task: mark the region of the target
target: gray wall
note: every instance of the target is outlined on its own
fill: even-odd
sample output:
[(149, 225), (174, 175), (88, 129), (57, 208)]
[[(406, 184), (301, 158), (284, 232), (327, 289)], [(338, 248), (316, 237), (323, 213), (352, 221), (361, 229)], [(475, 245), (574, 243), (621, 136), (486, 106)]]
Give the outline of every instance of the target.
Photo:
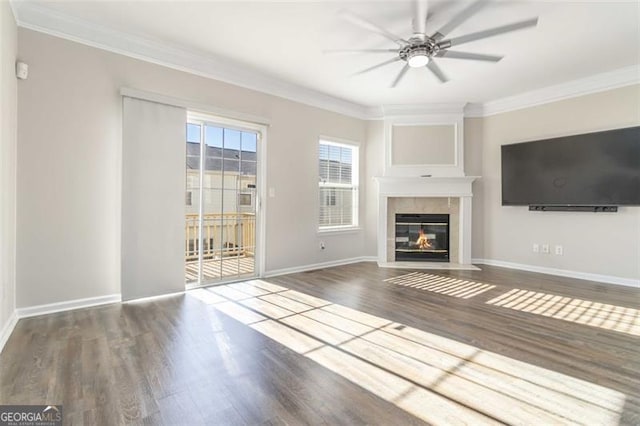
[[(466, 118), (464, 132), (465, 174), (483, 177), (473, 183), (472, 257), (526, 265), (627, 278), (640, 278), (640, 207), (625, 207), (615, 214), (597, 214), (564, 212), (552, 213), (529, 212), (526, 207), (501, 207), (500, 145), (552, 137), (640, 125), (640, 86), (635, 85), (482, 118)], [(364, 180), (371, 182), (373, 176), (382, 176), (384, 164), (384, 129), (381, 121), (372, 121), (367, 124), (367, 173)], [(367, 229), (365, 255), (374, 256), (376, 252), (377, 230), (377, 201), (375, 184), (371, 184), (367, 192), (366, 207)], [(532, 253), (533, 243), (563, 246), (564, 255)]]
[(455, 163), (456, 157), (455, 152), (456, 142), (455, 125), (392, 125), (392, 152), (391, 156), (393, 165), (424, 165), (426, 164), (451, 165)]
[[(330, 235), (317, 235), (317, 144), (319, 135), (361, 142), (361, 156), (366, 154), (364, 121), (293, 102), (287, 100), (115, 54), (25, 29), (19, 29), (19, 50), (24, 60), (30, 64), (31, 76), (19, 89), (18, 218), (17, 268), (19, 281), (18, 308), (75, 299), (120, 293), (120, 185), (122, 149), (120, 88), (124, 86), (190, 100), (224, 109), (261, 116), (270, 120), (267, 153), (267, 186), (275, 188), (275, 198), (267, 198), (266, 235), (266, 271), (355, 257), (362, 255), (364, 232)], [(368, 182), (362, 182), (361, 205)], [(321, 239), (326, 242), (326, 250), (321, 251), (318, 244)]]
[[(629, 278), (640, 278), (640, 207), (625, 207), (615, 214), (605, 214), (558, 212), (537, 213), (528, 211), (526, 207), (501, 207), (500, 145), (505, 144), (640, 125), (640, 86), (635, 85), (483, 118), (481, 124), (467, 120), (464, 124), (472, 124), (465, 129), (467, 145), (482, 144), (482, 213), (476, 211), (474, 215), (474, 228), (481, 227), (483, 234), (474, 234), (474, 257), (559, 269)], [(564, 255), (532, 253), (532, 245), (535, 241), (540, 244), (560, 245), (564, 246)]]
[(0, 152), (0, 331), (4, 329), (15, 308), (16, 276), (15, 266), (16, 220), (16, 161), (17, 101), (17, 80), (15, 76), (15, 66), (17, 47), (17, 27), (8, 1), (1, 1), (0, 6)]
[[(466, 118), (464, 121), (464, 154), (465, 174), (469, 176), (483, 176), (483, 150), (484, 148), (482, 136), (483, 118)], [(472, 185), (473, 196), (472, 203), (472, 258), (483, 258), (484, 252), (484, 228), (483, 224), (484, 196), (484, 177), (474, 181)]]
[(384, 156), (385, 152), (384, 133), (384, 122), (381, 120), (367, 121), (367, 142), (366, 165), (366, 174), (361, 181), (365, 181), (368, 185), (366, 189), (366, 203), (364, 208), (366, 221), (366, 237), (363, 255), (368, 256), (377, 257), (378, 206), (377, 185), (373, 180), (374, 177), (383, 175), (384, 169)]
[[(267, 186), (275, 188), (276, 197), (267, 199), (267, 271), (376, 254), (377, 201), (372, 177), (382, 174), (384, 147), (382, 121), (366, 122), (291, 101), (92, 48), (25, 29), (19, 29), (20, 57), (30, 64), (30, 79), (20, 83), (18, 91), (17, 246), (18, 307), (120, 293), (120, 187), (122, 152), (120, 87), (126, 86), (269, 118)], [(589, 215), (573, 213), (534, 214), (518, 207), (500, 206), (499, 148), (501, 144), (639, 124), (639, 87), (634, 86), (483, 118), (465, 120), (465, 173), (484, 177), (474, 185), (473, 257), (624, 277), (639, 278), (640, 208), (626, 208), (614, 215)], [(317, 233), (317, 140), (319, 135), (361, 142), (361, 218), (364, 231), (329, 235)], [(532, 254), (532, 242), (564, 245), (565, 256)], [(3, 202), (3, 230), (11, 237), (11, 200)], [(5, 29), (7, 6), (3, 3), (3, 42), (11, 46), (12, 32)], [(3, 239), (4, 261), (10, 260), (11, 244)], [(3, 68), (13, 67), (12, 58), (3, 56)], [(3, 173), (10, 173), (12, 161), (4, 162)], [(3, 76), (2, 88), (16, 86)], [(594, 233), (601, 246), (609, 250), (593, 248)], [(325, 240), (327, 249), (321, 252), (318, 241)], [(3, 125), (3, 132), (11, 133), (11, 128)], [(3, 95), (3, 102), (13, 102)]]

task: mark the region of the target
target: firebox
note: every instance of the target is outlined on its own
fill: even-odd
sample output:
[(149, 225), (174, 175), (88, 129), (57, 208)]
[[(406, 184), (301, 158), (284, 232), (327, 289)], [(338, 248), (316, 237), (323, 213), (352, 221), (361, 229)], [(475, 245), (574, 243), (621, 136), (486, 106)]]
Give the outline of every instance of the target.
[(395, 231), (395, 261), (432, 261), (449, 262), (449, 214), (396, 214)]

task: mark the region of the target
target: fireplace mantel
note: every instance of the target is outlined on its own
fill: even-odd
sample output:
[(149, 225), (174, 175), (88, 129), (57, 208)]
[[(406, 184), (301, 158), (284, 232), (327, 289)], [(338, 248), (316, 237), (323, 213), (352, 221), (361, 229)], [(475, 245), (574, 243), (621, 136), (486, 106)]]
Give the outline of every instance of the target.
[(407, 197), (472, 197), (472, 183), (479, 176), (447, 177), (402, 177), (380, 176), (374, 178), (378, 184), (378, 195), (382, 196)]
[[(449, 267), (457, 269), (471, 266), (471, 218), (472, 184), (479, 176), (441, 177), (416, 177), (380, 176), (373, 179), (377, 182), (378, 206), (378, 244), (377, 257), (379, 266), (406, 267)], [(459, 240), (458, 245), (459, 249), (458, 258), (460, 263), (434, 265), (427, 262), (407, 262), (411, 264), (406, 266), (406, 262), (387, 262), (387, 240), (396, 238), (387, 234), (387, 216), (388, 198), (412, 198), (427, 197), (454, 197), (460, 200)]]

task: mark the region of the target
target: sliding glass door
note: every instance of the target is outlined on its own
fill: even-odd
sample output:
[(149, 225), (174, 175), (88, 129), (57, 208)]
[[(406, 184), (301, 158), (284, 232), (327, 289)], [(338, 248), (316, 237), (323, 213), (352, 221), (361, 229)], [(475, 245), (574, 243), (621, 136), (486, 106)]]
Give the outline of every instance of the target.
[(219, 124), (213, 119), (189, 115), (186, 132), (187, 138), (185, 220), (185, 276), (187, 285), (195, 285), (229, 281), (256, 275), (258, 192), (258, 153), (260, 137), (259, 132), (245, 128)]

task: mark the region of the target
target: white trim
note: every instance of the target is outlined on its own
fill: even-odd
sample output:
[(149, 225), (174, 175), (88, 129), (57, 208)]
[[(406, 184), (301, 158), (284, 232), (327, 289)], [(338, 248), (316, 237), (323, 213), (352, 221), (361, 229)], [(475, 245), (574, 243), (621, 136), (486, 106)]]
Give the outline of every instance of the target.
[(317, 232), (318, 235), (331, 235), (346, 234), (350, 234), (357, 233), (363, 231), (363, 228), (358, 226), (336, 226), (332, 227), (323, 227), (318, 229)]
[(640, 66), (636, 65), (598, 74), (588, 77), (569, 81), (559, 84), (479, 104), (468, 104), (465, 110), (465, 117), (484, 117), (564, 100), (636, 84), (640, 84)]
[(402, 261), (398, 262), (382, 262), (377, 264), (381, 268), (401, 269), (424, 270), (455, 270), (478, 271), (482, 269), (472, 264), (464, 264), (440, 262), (409, 262)]
[(265, 125), (258, 135), (257, 148), (258, 148), (257, 179), (257, 183), (258, 187), (256, 205), (256, 216), (257, 220), (256, 227), (256, 250), (258, 250), (258, 257), (254, 256), (256, 263), (256, 271), (254, 271), (258, 277), (262, 277), (265, 273), (267, 252), (267, 231), (266, 233), (267, 224), (266, 220), (267, 216), (268, 199), (267, 192), (267, 176), (268, 154), (267, 146), (268, 142), (268, 129)]
[(96, 306), (121, 302), (122, 300), (121, 294), (113, 294), (109, 295), (72, 300), (16, 309), (16, 313), (19, 319), (42, 315), (66, 311)]
[(131, 299), (124, 301), (122, 301), (122, 304), (126, 304), (142, 302), (142, 303), (151, 301), (161, 299), (178, 295), (185, 293), (187, 290), (185, 287), (185, 290), (182, 290), (174, 292), (168, 293), (164, 293), (159, 295), (140, 297), (142, 298)]
[(264, 274), (264, 278), (269, 278), (277, 276), (285, 275), (333, 267), (363, 262), (375, 262), (378, 258), (370, 256), (361, 256), (352, 258), (338, 260), (306, 265), (280, 269), (268, 271)]
[[(267, 134), (269, 126), (268, 122), (250, 122), (245, 120), (259, 117), (245, 115), (245, 119), (236, 118), (240, 116), (231, 111), (231, 116), (218, 116), (211, 113), (193, 112), (188, 110), (187, 115), (188, 119), (216, 125), (228, 126), (240, 130), (249, 130), (257, 132), (257, 181), (258, 189), (256, 193), (256, 244), (257, 256), (255, 256), (255, 268), (254, 272), (256, 277), (260, 277), (264, 274), (266, 254), (266, 221), (267, 191)], [(204, 285), (213, 285), (218, 283), (204, 283), (202, 284), (193, 284), (194, 288), (200, 287)], [(204, 204), (200, 202), (201, 209)], [(189, 288), (188, 284), (185, 288)]]
[(318, 155), (317, 157), (318, 165), (320, 164), (319, 149), (321, 145), (329, 145), (352, 150), (352, 163), (351, 184), (333, 183), (324, 182), (320, 178), (320, 168), (318, 168), (318, 195), (322, 188), (353, 189), (352, 200), (352, 223), (345, 225), (328, 225), (324, 226), (320, 225), (321, 218), (320, 213), (321, 208), (320, 201), (320, 197), (317, 197), (316, 211), (317, 219), (317, 233), (330, 232), (337, 230), (355, 230), (360, 228), (360, 216), (361, 212), (360, 205), (360, 198), (361, 194), (360, 185), (361, 163), (360, 159), (361, 153), (361, 143), (343, 139), (320, 135), (318, 141)]
[(471, 260), (473, 264), (480, 264), (532, 272), (592, 281), (609, 284), (619, 285), (637, 288), (640, 288), (640, 279), (625, 278), (621, 277), (583, 272), (552, 268), (532, 265), (522, 264), (498, 260), (475, 258)]
[(473, 235), (472, 228), (472, 196), (467, 197), (459, 197), (459, 233), (458, 237), (459, 245), (459, 264), (472, 264), (472, 244), (471, 240)]
[(18, 316), (14, 310), (9, 317), (7, 321), (4, 326), (0, 332), (0, 355), (3, 350), (5, 345), (10, 337), (18, 321)]
[(131, 35), (64, 14), (37, 3), (11, 0), (12, 6), (16, 12), (16, 23), (21, 27), (51, 35), (122, 55), (228, 83), (298, 102), (315, 107), (366, 120), (370, 113), (371, 108), (298, 85), (290, 83), (233, 61), (176, 45), (172, 45), (149, 38)]
[[(433, 115), (458, 116), (464, 114), (465, 103), (433, 103), (429, 104), (410, 104), (388, 105), (382, 105), (381, 110), (382, 114), (379, 118), (389, 118), (411, 116), (429, 116)], [(369, 119), (375, 119), (375, 116), (370, 116)]]
[(324, 135), (320, 134), (318, 137), (319, 143), (325, 142), (325, 143), (338, 146), (349, 148), (354, 148), (352, 147), (360, 148), (361, 144), (360, 142), (342, 138)]
[(18, 18), (18, 3), (20, 3), (16, 0), (9, 0), (9, 5), (13, 15), (14, 21), (17, 25), (19, 25)]
[[(61, 13), (34, 2), (9, 0), (18, 26), (69, 40), (100, 49), (197, 75), (213, 79), (356, 118), (367, 120), (379, 120), (387, 117), (441, 113), (448, 114), (458, 112), (461, 103), (436, 103), (430, 104), (365, 106), (282, 80), (241, 64), (200, 52), (190, 50), (182, 46), (171, 46), (155, 40), (120, 32)], [(482, 103), (468, 103), (464, 109), (465, 117), (482, 117), (535, 106), (640, 83), (640, 66), (634, 65)]]
[[(389, 118), (385, 118), (384, 123), (384, 153), (385, 157), (383, 174), (386, 176), (397, 176), (412, 177), (424, 175), (443, 176), (464, 176), (464, 117), (461, 108), (458, 113), (440, 114), (406, 115)], [(394, 164), (393, 159), (393, 129), (397, 126), (443, 126), (441, 125), (453, 126), (454, 130), (454, 162), (447, 164), (408, 164), (402, 165)]]
[(402, 197), (448, 197), (460, 199), (459, 218), (459, 255), (458, 264), (471, 264), (471, 250), (472, 222), (471, 218), (472, 208), (472, 182), (480, 177), (475, 176), (453, 177), (435, 177), (427, 178), (393, 177), (386, 176), (372, 178), (377, 182), (378, 208), (377, 234), (379, 237), (377, 243), (378, 265), (392, 264), (388, 260), (387, 245), (390, 238), (387, 231), (388, 225), (388, 199)]
[(120, 94), (124, 96), (159, 103), (171, 106), (176, 106), (184, 108), (198, 116), (198, 113), (218, 116), (224, 118), (266, 126), (270, 125), (270, 120), (266, 118), (259, 116), (216, 107), (208, 104), (193, 101), (186, 99), (173, 97), (157, 93), (126, 87), (120, 88)]
[(447, 177), (403, 177), (381, 176), (374, 176), (373, 179), (378, 183), (378, 195), (386, 197), (470, 197), (473, 195), (472, 186), (473, 181), (480, 178), (479, 176), (463, 176), (459, 177), (455, 176)]

